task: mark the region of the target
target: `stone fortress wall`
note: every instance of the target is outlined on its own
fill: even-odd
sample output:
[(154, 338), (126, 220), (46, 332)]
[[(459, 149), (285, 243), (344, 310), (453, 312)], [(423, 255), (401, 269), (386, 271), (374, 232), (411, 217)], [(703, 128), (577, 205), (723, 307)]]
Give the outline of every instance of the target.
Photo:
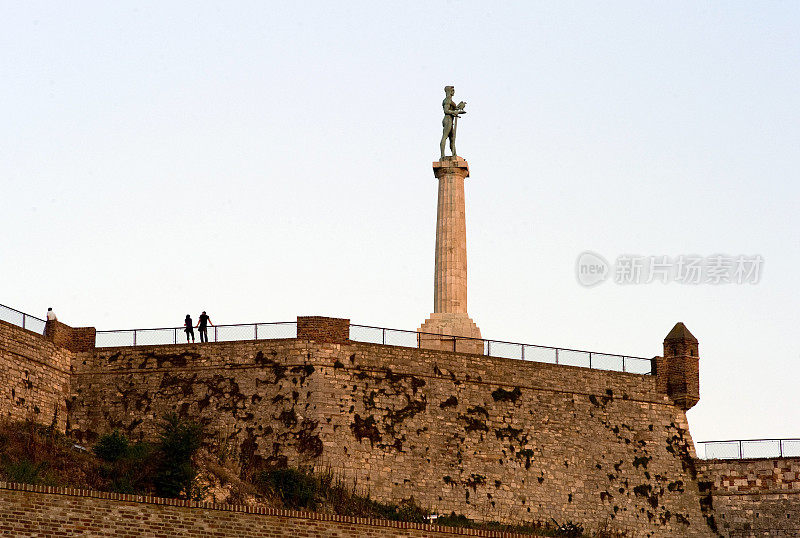
[[(83, 330), (75, 330), (75, 341), (56, 346), (36, 334), (0, 323), (0, 354), (8, 387), (23, 384), (29, 401), (42, 402), (39, 415), (11, 398), (0, 399), (1, 415), (52, 422), (52, 408), (59, 408), (59, 426), (86, 443), (116, 428), (135, 438), (150, 436), (162, 414), (171, 410), (205, 424), (208, 432), (236, 446), (243, 465), (296, 465), (328, 468), (355, 481), (375, 498), (394, 502), (412, 496), (422, 505), (443, 513), (453, 511), (477, 519), (516, 522), (542, 520), (575, 521), (591, 529), (606, 528), (627, 531), (630, 536), (712, 536), (714, 523), (727, 536), (754, 524), (740, 521), (740, 504), (721, 501), (720, 469), (696, 460), (684, 410), (696, 402), (697, 344), (678, 325), (665, 342), (666, 357), (656, 359), (657, 375), (649, 376), (520, 361), (460, 353), (348, 342), (346, 320), (299, 318), (297, 339), (91, 349)], [(787, 506), (798, 506), (794, 497), (780, 500)], [(23, 379), (35, 371), (38, 375), (26, 384)]]
[(0, 320), (0, 417), (16, 420), (24, 420), (29, 419), (42, 424), (50, 425), (54, 422), (60, 431), (64, 431), (67, 419), (66, 403), (70, 392), (70, 371), (73, 354), (68, 350), (54, 344), (40, 335)]
[(723, 460), (699, 460), (697, 464), (699, 485), (705, 500), (713, 510), (717, 527), (725, 536), (800, 536), (800, 458), (772, 458), (768, 459)]
[(413, 497), (424, 506), (443, 512), (455, 511), (476, 519), (520, 521), (551, 518), (627, 528), (644, 526), (670, 534), (705, 527), (691, 470), (692, 453), (684, 413), (656, 390), (654, 377), (531, 363), (463, 354), (356, 343), (336, 344), (297, 339), (230, 343), (106, 349), (78, 355), (70, 401), (70, 433), (87, 442), (117, 427), (134, 437), (150, 435), (161, 416), (169, 410), (205, 423), (209, 431), (224, 433), (239, 447), (244, 465), (261, 464), (326, 466), (365, 487), (376, 499), (395, 500)]

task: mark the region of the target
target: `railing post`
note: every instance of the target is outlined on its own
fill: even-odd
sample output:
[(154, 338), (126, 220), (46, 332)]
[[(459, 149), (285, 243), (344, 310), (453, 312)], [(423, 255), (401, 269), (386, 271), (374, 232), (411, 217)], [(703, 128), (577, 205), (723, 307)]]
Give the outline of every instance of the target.
[(783, 440), (779, 440), (779, 457), (782, 458), (783, 458), (783, 449), (782, 451)]
[(622, 372), (625, 373), (626, 371), (625, 358), (627, 357), (623, 356), (622, 359)]
[(417, 332), (417, 347), (418, 349), (421, 348), (421, 336), (420, 332)]
[(254, 324), (254, 340), (258, 340), (258, 323)]
[(487, 356), (491, 356), (491, 340), (487, 340)]
[(217, 342), (218, 340), (218, 333), (216, 324), (214, 327), (214, 341)]
[(457, 337), (455, 336), (453, 336), (453, 352), (456, 352), (457, 350), (457, 346), (456, 341), (457, 343)]
[(743, 459), (742, 441), (740, 440), (738, 441), (739, 451), (739, 459)]
[(521, 344), (521, 360), (525, 360), (525, 345), (523, 344)]
[(592, 366), (592, 352), (589, 352), (589, 367), (591, 370)]
[(23, 313), (22, 318), (22, 328), (25, 329), (26, 327), (26, 314)]
[(382, 344), (385, 345), (386, 343), (386, 330), (384, 327), (382, 330)]
[(557, 347), (555, 350), (555, 364), (558, 365), (559, 363), (559, 351)]
[(174, 334), (173, 343), (176, 344), (177, 344), (177, 328), (173, 329), (173, 336)]
[(135, 347), (137, 344), (137, 332), (135, 329), (133, 332), (133, 346)]

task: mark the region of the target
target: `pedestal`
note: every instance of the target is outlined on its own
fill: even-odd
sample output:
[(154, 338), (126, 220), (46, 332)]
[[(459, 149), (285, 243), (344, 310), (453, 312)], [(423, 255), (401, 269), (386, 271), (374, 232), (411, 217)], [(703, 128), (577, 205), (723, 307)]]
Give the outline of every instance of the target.
[(480, 330), (472, 319), (465, 313), (432, 313), (428, 319), (418, 328), (420, 348), (480, 354), (484, 354), (484, 342), (481, 338)]

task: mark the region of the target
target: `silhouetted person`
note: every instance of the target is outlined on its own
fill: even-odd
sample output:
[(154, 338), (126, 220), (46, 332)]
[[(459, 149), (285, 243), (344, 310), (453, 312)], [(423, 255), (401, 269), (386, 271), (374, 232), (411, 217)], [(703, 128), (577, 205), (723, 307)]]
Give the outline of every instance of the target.
[(207, 330), (207, 324), (213, 325), (209, 317), (204, 310), (199, 317), (198, 322), (199, 334), (201, 343), (204, 342), (208, 343)]
[(190, 336), (193, 343), (195, 339), (193, 327), (193, 321), (189, 314), (187, 314), (185, 320), (184, 324), (185, 328), (184, 330), (186, 334), (187, 339), (187, 343), (189, 343)]

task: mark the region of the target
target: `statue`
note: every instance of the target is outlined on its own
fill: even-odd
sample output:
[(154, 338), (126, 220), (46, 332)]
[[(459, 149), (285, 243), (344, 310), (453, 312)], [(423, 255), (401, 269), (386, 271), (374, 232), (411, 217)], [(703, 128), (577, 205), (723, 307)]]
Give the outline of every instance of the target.
[(443, 134), (440, 144), (441, 156), (441, 160), (445, 160), (445, 142), (449, 139), (450, 150), (453, 157), (457, 156), (456, 149), (456, 138), (457, 122), (459, 115), (467, 113), (464, 110), (466, 102), (462, 101), (456, 105), (453, 101), (454, 90), (454, 86), (446, 86), (444, 89), (446, 96), (442, 103), (443, 110), (445, 115), (442, 122), (443, 128)]

